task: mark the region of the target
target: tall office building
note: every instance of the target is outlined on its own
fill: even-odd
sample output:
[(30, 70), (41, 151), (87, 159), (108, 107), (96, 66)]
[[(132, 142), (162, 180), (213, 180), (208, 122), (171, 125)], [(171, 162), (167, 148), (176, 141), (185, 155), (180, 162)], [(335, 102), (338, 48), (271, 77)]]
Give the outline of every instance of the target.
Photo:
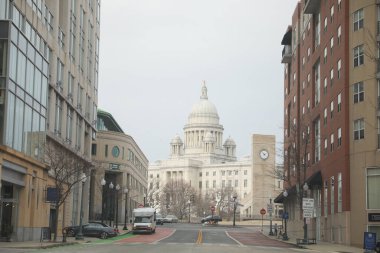
[[(287, 28), (282, 41), (283, 48), (282, 59), (284, 66), (284, 151), (285, 187), (287, 194), (281, 194), (276, 198), (276, 202), (283, 202), (289, 214), (288, 231), (293, 237), (302, 238), (306, 237), (324, 241), (361, 246), (363, 242), (363, 236), (366, 231), (374, 232), (380, 237), (380, 158), (379, 154), (380, 140), (380, 121), (379, 106), (380, 96), (379, 53), (380, 31), (379, 27), (380, 13), (379, 1), (373, 0), (302, 0), (297, 5), (294, 12), (291, 25)], [(314, 205), (307, 207), (301, 203), (302, 198), (314, 199)]]
[[(56, 206), (49, 202), (46, 194), (49, 188), (54, 187), (48, 165), (41, 162), (47, 143), (54, 143), (58, 147), (70, 152), (73, 158), (91, 162), (91, 145), (96, 133), (96, 119), (98, 88), (99, 37), (100, 0), (77, 0), (57, 1), (35, 0), (0, 0), (0, 171), (1, 185), (0, 208), (0, 237), (12, 238), (14, 240), (30, 240), (39, 238), (42, 227), (52, 227), (52, 221), (57, 214), (59, 218), (58, 227), (69, 224), (78, 224), (81, 195), (81, 184), (75, 185), (71, 194), (58, 215)], [(89, 205), (85, 205), (85, 215)], [(88, 180), (84, 187), (89, 188)], [(86, 196), (83, 203), (88, 203)]]

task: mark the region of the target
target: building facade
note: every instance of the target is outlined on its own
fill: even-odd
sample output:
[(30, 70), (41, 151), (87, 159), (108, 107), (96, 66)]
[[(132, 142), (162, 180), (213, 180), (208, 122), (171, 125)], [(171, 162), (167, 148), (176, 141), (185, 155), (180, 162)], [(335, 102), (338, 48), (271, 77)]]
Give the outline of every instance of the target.
[[(53, 230), (52, 220), (58, 215), (58, 231), (65, 225), (78, 224), (82, 184), (78, 183), (73, 187), (73, 192), (60, 210), (46, 199), (47, 188), (55, 186), (48, 172), (48, 165), (41, 162), (44, 158), (44, 148), (47, 143), (54, 143), (59, 148), (70, 152), (73, 158), (89, 162), (91, 161), (91, 144), (96, 135), (96, 120), (98, 80), (100, 1), (89, 0), (61, 1), (29, 0), (0, 0), (0, 176), (1, 180), (0, 213), (0, 237), (16, 240), (32, 240), (39, 239), (41, 228), (49, 227)], [(84, 203), (89, 199), (85, 194)], [(84, 187), (89, 188), (88, 180)], [(84, 213), (88, 213), (88, 204)]]
[[(289, 214), (289, 234), (298, 238), (309, 237), (324, 241), (361, 246), (364, 232), (368, 231), (375, 232), (380, 236), (380, 222), (374, 218), (380, 211), (379, 135), (378, 98), (380, 93), (378, 75), (378, 20), (380, 20), (378, 1), (304, 0), (298, 3), (292, 17), (292, 24), (287, 28), (282, 41), (283, 48), (282, 59), (284, 66), (284, 156), (285, 186), (288, 196), (281, 194), (276, 198), (276, 202), (283, 202)], [(302, 198), (310, 198), (314, 200), (313, 212), (302, 211)]]
[[(171, 151), (169, 159), (157, 161), (149, 166), (149, 181), (148, 192), (154, 192), (153, 196), (158, 202), (160, 190), (170, 181), (183, 181), (193, 187), (202, 198), (209, 199), (216, 205), (219, 199), (228, 188), (231, 192), (228, 194), (237, 194), (237, 200), (242, 205), (239, 209), (241, 218), (253, 218), (260, 216), (259, 212), (262, 207), (266, 209), (271, 197), (276, 197), (276, 192), (281, 189), (274, 176), (275, 166), (275, 136), (251, 135), (251, 154), (240, 159), (236, 158), (236, 142), (230, 137), (223, 140), (223, 126), (219, 121), (219, 117), (216, 107), (209, 99), (206, 84), (202, 84), (200, 100), (194, 104), (183, 129), (184, 133), (184, 142), (178, 134), (170, 142)], [(224, 201), (230, 201), (230, 196), (226, 196)], [(204, 211), (210, 214), (210, 209)], [(279, 212), (279, 206), (276, 210)]]
[(98, 131), (96, 140), (92, 145), (92, 158), (95, 165), (91, 178), (90, 196), (90, 220), (101, 220), (111, 225), (123, 223), (128, 223), (132, 215), (132, 210), (141, 205), (145, 205), (146, 200), (148, 171), (148, 160), (135, 141), (131, 136), (125, 134), (112, 115), (98, 109), (97, 126)]

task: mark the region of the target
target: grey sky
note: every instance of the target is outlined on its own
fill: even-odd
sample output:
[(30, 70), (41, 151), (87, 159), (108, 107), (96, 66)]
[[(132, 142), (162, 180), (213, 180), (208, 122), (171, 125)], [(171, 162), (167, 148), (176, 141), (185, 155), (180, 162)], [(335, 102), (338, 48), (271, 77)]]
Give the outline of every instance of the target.
[(178, 133), (183, 139), (183, 127), (194, 103), (199, 100), (202, 80), (206, 81), (209, 100), (214, 103), (218, 111), (221, 123), (224, 127), (224, 139), (230, 136), (236, 141), (238, 158), (250, 154), (250, 137), (253, 133), (262, 134), (275, 134), (278, 142), (282, 142), (283, 130), (283, 66), (281, 62), (282, 47), (280, 42), (291, 19), (297, 0), (277, 0), (271, 1), (243, 0), (103, 0), (101, 8), (100, 69), (99, 78), (99, 108), (112, 114), (127, 135), (131, 135), (151, 162), (168, 158), (170, 149), (169, 142)]

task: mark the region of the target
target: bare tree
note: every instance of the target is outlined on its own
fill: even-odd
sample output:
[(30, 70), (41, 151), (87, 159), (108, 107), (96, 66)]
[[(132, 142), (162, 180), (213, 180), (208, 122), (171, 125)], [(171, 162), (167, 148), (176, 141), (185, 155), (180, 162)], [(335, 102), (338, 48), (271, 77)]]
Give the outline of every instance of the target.
[(237, 192), (232, 188), (234, 187), (224, 187), (216, 189), (210, 192), (210, 193), (212, 201), (211, 202), (215, 207), (216, 210), (220, 216), (225, 218), (228, 217), (228, 219), (231, 215), (232, 210), (233, 212), (233, 204), (232, 200), (233, 196), (237, 196)]
[(166, 214), (170, 213), (176, 215), (179, 219), (183, 219), (183, 218), (188, 211), (187, 210), (188, 206), (188, 202), (192, 195), (196, 196), (196, 190), (188, 183), (181, 180), (176, 181), (172, 180), (168, 182), (162, 189), (160, 195), (160, 208), (163, 213)]
[(47, 165), (49, 170), (48, 172), (49, 176), (53, 179), (53, 184), (54, 195), (52, 200), (56, 207), (57, 213), (53, 222), (54, 226), (54, 236), (53, 240), (56, 241), (57, 239), (58, 219), (60, 207), (63, 205), (70, 194), (74, 186), (80, 182), (82, 173), (85, 173), (88, 178), (90, 175), (89, 171), (91, 170), (92, 166), (90, 162), (83, 159), (79, 157), (74, 153), (58, 144), (50, 141), (45, 144), (44, 149), (44, 153), (43, 160)]

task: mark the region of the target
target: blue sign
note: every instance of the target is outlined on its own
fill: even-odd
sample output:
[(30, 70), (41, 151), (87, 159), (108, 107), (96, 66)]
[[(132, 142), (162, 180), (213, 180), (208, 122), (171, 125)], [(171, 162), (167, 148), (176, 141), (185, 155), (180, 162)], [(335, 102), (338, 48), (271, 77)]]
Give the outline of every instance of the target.
[(284, 212), (282, 216), (283, 219), (288, 219), (289, 218), (288, 213), (289, 212)]
[(376, 233), (370, 232), (364, 232), (364, 246), (363, 248), (367, 250), (374, 250), (376, 247)]

